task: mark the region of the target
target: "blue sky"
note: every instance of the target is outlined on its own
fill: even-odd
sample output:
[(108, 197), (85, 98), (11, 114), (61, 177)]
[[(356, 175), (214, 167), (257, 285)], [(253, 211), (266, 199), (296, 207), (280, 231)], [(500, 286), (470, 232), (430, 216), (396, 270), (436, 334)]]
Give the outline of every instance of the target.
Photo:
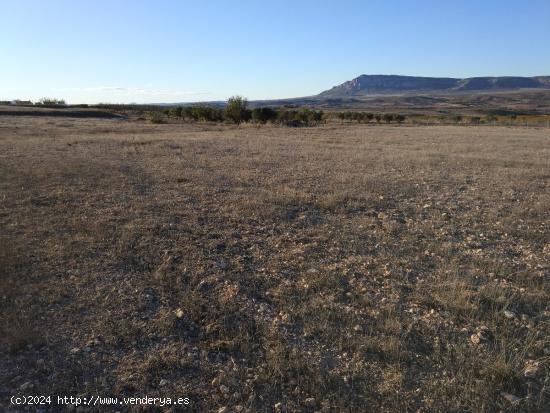
[(0, 100), (18, 98), (36, 100), (43, 96), (64, 98), (71, 103), (120, 102), (174, 102), (219, 100), (238, 93), (252, 99), (282, 98), (312, 95), (362, 74), (394, 74), (459, 77), (501, 75), (550, 75), (550, 0), (380, 1), (207, 1), (185, 1), (93, 0), (49, 1), (0, 0)]

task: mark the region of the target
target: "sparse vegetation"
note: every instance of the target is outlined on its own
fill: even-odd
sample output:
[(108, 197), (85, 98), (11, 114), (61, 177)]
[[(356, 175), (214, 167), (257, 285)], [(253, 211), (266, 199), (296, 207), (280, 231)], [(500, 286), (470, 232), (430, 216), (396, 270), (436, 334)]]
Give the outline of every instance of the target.
[[(0, 160), (0, 236), (1, 308), (0, 375), (5, 393), (135, 396), (182, 396), (191, 398), (190, 411), (296, 412), (330, 411), (547, 412), (550, 344), (549, 235), (549, 154), (547, 129), (511, 127), (469, 126), (411, 126), (340, 124), (310, 128), (241, 128), (210, 123), (167, 123), (161, 127), (133, 120), (62, 119), (0, 116), (0, 147), (7, 155)], [(310, 111), (288, 108), (277, 112), (289, 120), (324, 122)]]

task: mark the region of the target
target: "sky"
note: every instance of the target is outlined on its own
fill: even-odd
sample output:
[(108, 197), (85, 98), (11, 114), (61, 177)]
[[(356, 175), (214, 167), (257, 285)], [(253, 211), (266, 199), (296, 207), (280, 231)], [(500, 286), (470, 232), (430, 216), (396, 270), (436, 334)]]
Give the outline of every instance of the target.
[(239, 94), (251, 100), (285, 98), (313, 95), (362, 74), (395, 74), (421, 76), (459, 77), (512, 75), (523, 76), (550, 75), (550, 0), (466, 0), (306, 1), (230, 1), (52, 0), (0, 0), (0, 100), (23, 99), (37, 100), (43, 97), (61, 98), (70, 103), (159, 103), (225, 100), (232, 95)]

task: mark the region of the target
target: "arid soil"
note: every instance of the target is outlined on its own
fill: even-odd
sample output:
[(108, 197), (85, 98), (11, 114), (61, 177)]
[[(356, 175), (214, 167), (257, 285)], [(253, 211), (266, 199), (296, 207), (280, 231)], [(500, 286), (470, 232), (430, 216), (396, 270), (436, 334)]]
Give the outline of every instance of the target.
[[(0, 410), (25, 411), (9, 402), (10, 395), (159, 396), (190, 398), (189, 407), (78, 407), (82, 411), (313, 412), (550, 412), (550, 130), (520, 127), (339, 125), (309, 128), (166, 124), (157, 125), (133, 120), (1, 116), (0, 121)], [(53, 405), (39, 407), (44, 411), (77, 410)]]

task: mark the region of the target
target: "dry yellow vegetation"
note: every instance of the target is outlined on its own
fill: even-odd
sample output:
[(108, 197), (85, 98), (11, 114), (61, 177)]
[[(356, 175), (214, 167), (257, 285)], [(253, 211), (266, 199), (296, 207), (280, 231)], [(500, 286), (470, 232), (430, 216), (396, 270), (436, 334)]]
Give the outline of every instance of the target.
[(331, 125), (313, 128), (247, 127), (192, 124), (153, 124), (137, 120), (15, 117), (0, 117), (0, 229), (1, 306), (0, 383), (3, 409), (8, 409), (7, 394), (178, 396), (191, 398), (190, 411), (319, 412), (440, 412), (549, 411), (550, 303), (549, 275), (550, 249), (550, 130), (542, 128), (471, 126), (393, 126)]

